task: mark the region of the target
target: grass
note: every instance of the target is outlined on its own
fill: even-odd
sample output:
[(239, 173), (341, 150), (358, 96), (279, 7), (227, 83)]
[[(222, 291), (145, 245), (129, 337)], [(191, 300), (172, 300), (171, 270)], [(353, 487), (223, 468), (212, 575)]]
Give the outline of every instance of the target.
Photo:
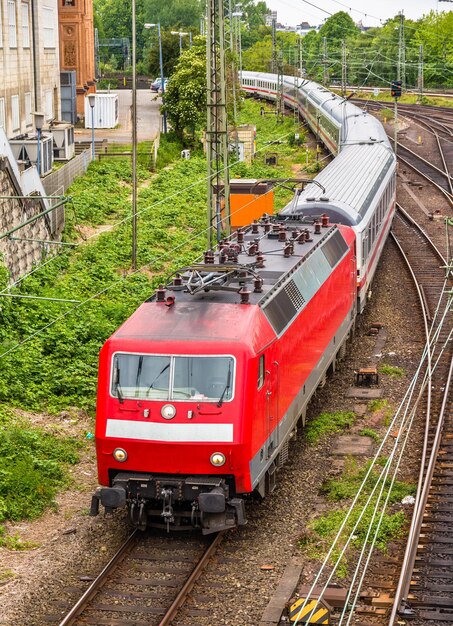
[(15, 577), (15, 572), (14, 574), (13, 570), (6, 568), (8, 569), (1, 570), (0, 573), (0, 584), (4, 583), (10, 580)]
[(400, 367), (394, 366), (387, 364), (383, 364), (379, 366), (379, 371), (380, 373), (388, 375), (392, 377), (400, 378), (404, 376), (405, 374), (404, 370)]
[(368, 411), (373, 413), (376, 412), (380, 411), (389, 407), (389, 402), (385, 399), (374, 399), (369, 401), (367, 407)]
[[(358, 92), (354, 94), (354, 98), (357, 98), (367, 100), (371, 102), (375, 101), (386, 102), (394, 102), (394, 98), (387, 92), (380, 91), (379, 95), (375, 96), (369, 92)], [(443, 106), (449, 109), (453, 107), (453, 98), (445, 98), (441, 96), (424, 96), (422, 100), (422, 105)], [(405, 104), (414, 104), (418, 103), (418, 94), (403, 94), (401, 98), (398, 99), (398, 103)]]
[(305, 430), (304, 433), (306, 440), (311, 444), (316, 444), (323, 438), (329, 434), (340, 432), (346, 428), (350, 427), (355, 422), (355, 416), (354, 412), (336, 412), (332, 413), (322, 413), (309, 421)]
[(363, 428), (359, 433), (360, 436), (369, 437), (375, 442), (378, 443), (380, 442), (380, 438), (376, 431), (373, 429), (367, 428)]
[[(24, 421), (19, 421), (2, 413), (3, 422), (0, 426), (0, 522), (38, 518), (47, 507), (54, 506), (55, 496), (59, 489), (67, 487), (70, 483), (68, 467), (78, 462), (77, 450), (83, 445), (73, 438), (58, 436), (35, 427)], [(0, 545), (15, 550), (33, 548), (32, 544), (22, 542), (18, 536), (5, 535), (4, 527), (0, 524)]]
[[(340, 478), (330, 479), (323, 484), (322, 491), (329, 501), (341, 504), (341, 508), (335, 509), (319, 516), (309, 523), (307, 532), (299, 542), (299, 546), (309, 558), (320, 559), (324, 558), (345, 519), (349, 510), (349, 506), (364, 481), (363, 490), (342, 531), (339, 543), (331, 557), (331, 564), (336, 562), (342, 547), (353, 532), (352, 547), (361, 547), (366, 540), (370, 544), (376, 532), (376, 545), (380, 550), (385, 551), (389, 542), (401, 537), (406, 520), (404, 512), (395, 507), (405, 496), (414, 494), (416, 487), (411, 484), (395, 481), (389, 494), (388, 509), (382, 516), (382, 522), (378, 528), (380, 511), (372, 522), (374, 504), (377, 504), (377, 495), (381, 488), (380, 473), (387, 460), (381, 457), (366, 479), (371, 464), (370, 462), (360, 465), (356, 459), (347, 457), (344, 471)], [(340, 563), (337, 576), (341, 578), (348, 574), (348, 552)], [(391, 486), (391, 479), (386, 479), (380, 502), (384, 502)], [(368, 506), (366, 506), (366, 500), (378, 482), (377, 489)], [(370, 536), (366, 538), (370, 523), (372, 528)]]

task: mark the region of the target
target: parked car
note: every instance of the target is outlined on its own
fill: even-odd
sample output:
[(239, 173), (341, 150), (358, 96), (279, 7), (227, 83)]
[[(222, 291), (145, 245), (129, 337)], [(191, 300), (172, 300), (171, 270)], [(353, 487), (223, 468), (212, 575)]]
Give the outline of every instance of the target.
[[(167, 89), (168, 79), (164, 79), (164, 90), (166, 93)], [(158, 94), (162, 94), (162, 88), (160, 85), (158, 89)]]
[[(150, 87), (152, 92), (159, 92), (160, 89), (161, 91), (161, 77), (158, 77), (152, 82)], [(164, 89), (165, 89), (167, 82), (168, 78), (164, 78)]]

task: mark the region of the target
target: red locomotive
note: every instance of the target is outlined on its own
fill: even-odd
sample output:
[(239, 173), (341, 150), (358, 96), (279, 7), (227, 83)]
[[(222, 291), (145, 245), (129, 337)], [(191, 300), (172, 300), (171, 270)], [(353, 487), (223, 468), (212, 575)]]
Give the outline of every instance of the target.
[(241, 229), (221, 244), (215, 252), (207, 252), (203, 262), (184, 268), (126, 321), (105, 344), (100, 353), (96, 438), (100, 488), (93, 497), (91, 514), (97, 514), (101, 502), (107, 511), (127, 505), (132, 524), (144, 529), (155, 517), (168, 527), (199, 526), (205, 534), (242, 524), (246, 521), (244, 499), (255, 490), (263, 496), (273, 490), (277, 469), (288, 456), (288, 443), (300, 419), (304, 423), (307, 403), (349, 336), (354, 322), (357, 308), (355, 242), (355, 231), (349, 226), (331, 225), (326, 217), (308, 227), (303, 217), (265, 218), (247, 228)]

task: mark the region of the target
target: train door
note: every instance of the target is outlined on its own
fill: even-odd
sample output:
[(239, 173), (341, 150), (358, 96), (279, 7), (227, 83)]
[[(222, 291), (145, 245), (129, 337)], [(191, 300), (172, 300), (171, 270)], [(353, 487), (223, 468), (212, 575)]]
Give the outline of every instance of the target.
[[(279, 440), (278, 415), (278, 389), (279, 373), (277, 361), (272, 361), (266, 371), (266, 422), (267, 432), (266, 455), (266, 459), (270, 459), (278, 446)], [(271, 493), (275, 487), (276, 482), (277, 464), (275, 458), (270, 464), (266, 473), (265, 489), (267, 494)]]
[(278, 378), (279, 374), (277, 361), (272, 361), (268, 367), (266, 374), (267, 387), (266, 392), (266, 414), (267, 436), (267, 443), (266, 454), (267, 458), (270, 458), (277, 447), (279, 442), (278, 433)]

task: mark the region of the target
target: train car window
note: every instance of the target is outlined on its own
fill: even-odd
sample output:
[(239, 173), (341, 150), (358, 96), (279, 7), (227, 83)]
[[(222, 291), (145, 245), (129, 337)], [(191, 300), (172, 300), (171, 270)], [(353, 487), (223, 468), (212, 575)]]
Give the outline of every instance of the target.
[(264, 383), (265, 375), (265, 356), (263, 353), (260, 357), (259, 361), (258, 376), (258, 384), (257, 386), (258, 390), (262, 388)]

